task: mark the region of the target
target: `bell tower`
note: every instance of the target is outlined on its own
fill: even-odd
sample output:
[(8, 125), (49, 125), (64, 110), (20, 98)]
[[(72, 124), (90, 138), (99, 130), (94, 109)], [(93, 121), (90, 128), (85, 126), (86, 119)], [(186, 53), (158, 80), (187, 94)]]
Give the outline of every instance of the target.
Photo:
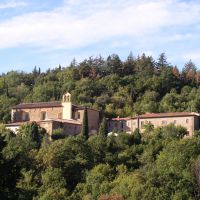
[(72, 107), (71, 98), (71, 94), (67, 92), (67, 93), (64, 94), (62, 100), (63, 111), (62, 118), (65, 119), (72, 119)]

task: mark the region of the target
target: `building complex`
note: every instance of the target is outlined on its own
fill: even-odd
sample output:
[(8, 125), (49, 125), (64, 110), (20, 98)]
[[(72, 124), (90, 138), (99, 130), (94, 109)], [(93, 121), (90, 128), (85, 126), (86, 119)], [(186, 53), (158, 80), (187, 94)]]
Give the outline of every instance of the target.
[[(10, 129), (16, 133), (20, 126), (25, 123), (36, 122), (43, 128), (51, 135), (55, 129), (62, 128), (65, 134), (70, 135), (76, 134), (80, 133), (82, 125), (84, 113), (84, 107), (78, 105), (72, 104), (71, 99), (71, 93), (67, 93), (62, 96), (62, 101), (50, 102), (28, 103), (24, 103), (17, 105), (12, 108), (11, 115), (11, 123), (5, 125), (9, 129)], [(141, 132), (144, 131), (145, 124), (152, 124), (155, 128), (165, 126), (171, 124), (184, 126), (187, 130), (188, 136), (192, 136), (195, 130), (200, 130), (200, 114), (192, 112), (174, 112), (172, 113), (148, 113), (132, 117), (124, 118), (113, 118), (108, 121), (108, 126), (109, 132), (125, 132), (132, 133), (138, 128)], [(87, 109), (88, 117), (88, 122), (89, 130), (90, 134), (97, 134), (98, 132), (100, 122), (99, 111), (94, 109), (89, 108)]]
[[(67, 93), (62, 96), (62, 101), (50, 102), (28, 103), (24, 103), (17, 105), (12, 108), (11, 115), (11, 123), (5, 125), (7, 128), (17, 133), (17, 131), (22, 124), (33, 122), (36, 122), (43, 128), (51, 135), (55, 129), (62, 128), (64, 132), (68, 135), (76, 134), (80, 133), (83, 120), (84, 112), (84, 107), (82, 106), (72, 104), (71, 99), (71, 93)], [(99, 126), (99, 111), (94, 109), (88, 108), (87, 110), (88, 118), (88, 122), (89, 130), (90, 134), (96, 134), (98, 130)]]
[(144, 131), (145, 125), (146, 124), (152, 124), (155, 128), (165, 126), (170, 124), (179, 125), (180, 125), (186, 128), (188, 133), (188, 136), (192, 136), (195, 130), (199, 130), (200, 128), (200, 116), (198, 113), (188, 112), (175, 112), (171, 113), (148, 113), (140, 115), (136, 115), (135, 117), (123, 118), (114, 118), (110, 120), (109, 121), (108, 125), (109, 129), (110, 132), (115, 131), (130, 132), (128, 133), (134, 132), (134, 131), (137, 127), (141, 132)]

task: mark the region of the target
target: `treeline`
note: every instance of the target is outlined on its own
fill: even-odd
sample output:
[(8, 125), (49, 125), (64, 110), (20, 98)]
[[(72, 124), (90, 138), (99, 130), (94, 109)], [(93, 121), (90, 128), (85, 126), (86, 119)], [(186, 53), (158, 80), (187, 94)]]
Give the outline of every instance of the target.
[(69, 91), (72, 95), (73, 103), (82, 104), (99, 109), (104, 112), (107, 117), (122, 116), (130, 116), (136, 113), (153, 112), (188, 111), (200, 112), (200, 73), (192, 61), (187, 62), (181, 71), (176, 67), (170, 64), (163, 52), (157, 59), (144, 55), (134, 57), (131, 53), (125, 61), (120, 60), (119, 56), (114, 54), (105, 59), (101, 57), (95, 58), (91, 57), (79, 63), (73, 60), (69, 67), (64, 67), (60, 66), (54, 69), (50, 69), (45, 72), (41, 72), (40, 68), (35, 67), (33, 71), (29, 73), (14, 71), (9, 72), (0, 76), (0, 120), (6, 122), (10, 120), (10, 109), (12, 105), (24, 102), (34, 102), (60, 100), (63, 93)]
[(55, 140), (50, 142), (45, 133), (35, 122), (31, 124), (22, 126), (19, 131), (18, 135), (14, 135), (2, 126), (0, 128), (0, 199), (23, 200), (130, 200), (181, 200), (192, 200), (200, 199), (200, 132), (196, 132), (193, 138), (183, 138), (187, 130), (180, 126), (169, 125), (161, 128), (154, 128), (151, 126), (145, 126), (145, 131), (142, 135), (137, 130), (132, 134), (121, 133), (117, 136), (107, 136), (101, 133), (87, 138), (82, 135), (65, 137), (66, 138)]

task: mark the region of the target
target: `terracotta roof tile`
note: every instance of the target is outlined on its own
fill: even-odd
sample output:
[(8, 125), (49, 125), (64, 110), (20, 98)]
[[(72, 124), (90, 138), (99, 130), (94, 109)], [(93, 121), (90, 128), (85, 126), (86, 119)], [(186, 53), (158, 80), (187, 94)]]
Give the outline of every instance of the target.
[(166, 113), (148, 113), (132, 117), (122, 118), (113, 118), (110, 120), (117, 121), (123, 121), (131, 119), (135, 119), (139, 117), (140, 118), (156, 118), (171, 117), (177, 117), (192, 116), (200, 116), (200, 114), (199, 113), (191, 112), (170, 112)]
[(53, 102), (46, 102), (30, 103), (22, 103), (17, 105), (12, 108), (14, 109), (33, 108), (42, 108), (57, 107), (62, 107), (62, 105), (60, 101), (55, 101)]
[[(62, 107), (62, 102), (58, 101), (54, 101), (52, 102), (44, 102), (28, 103), (22, 103), (12, 107), (12, 109), (24, 109), (39, 108), (45, 108), (58, 107)], [(76, 109), (83, 110), (84, 108), (84, 106), (81, 106), (73, 104), (71, 105)], [(88, 108), (88, 110), (92, 110), (99, 111), (97, 110), (92, 108)]]
[[(181, 116), (179, 117), (184, 116), (199, 116), (199, 115), (198, 113), (188, 112), (170, 112), (168, 113), (148, 113), (140, 115), (139, 114), (139, 118), (152, 118), (167, 117), (177, 117)], [(137, 118), (136, 116), (133, 118)]]
[(119, 118), (113, 118), (110, 120), (117, 121), (121, 121), (130, 120), (132, 118), (130, 117), (125, 118), (121, 118), (117, 117)]

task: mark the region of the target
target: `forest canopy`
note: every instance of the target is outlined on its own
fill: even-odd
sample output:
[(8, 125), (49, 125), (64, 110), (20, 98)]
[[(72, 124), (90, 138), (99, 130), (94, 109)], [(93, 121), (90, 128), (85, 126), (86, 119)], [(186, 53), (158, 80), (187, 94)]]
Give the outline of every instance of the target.
[(81, 134), (77, 136), (70, 136), (60, 139), (56, 139), (49, 141), (44, 131), (33, 122), (32, 124), (27, 124), (21, 127), (17, 135), (13, 134), (2, 125), (0, 127), (0, 199), (23, 200), (130, 200), (181, 200), (193, 200), (200, 198), (200, 184), (199, 180), (200, 172), (200, 143), (199, 132), (197, 132), (193, 138), (184, 138), (180, 133), (181, 129), (172, 124), (161, 128), (153, 128), (150, 132), (147, 128), (144, 133), (135, 132), (132, 134), (122, 133), (118, 133), (118, 136), (106, 136), (102, 134), (91, 136), (87, 139)]
[(72, 99), (74, 103), (80, 104), (98, 109), (104, 113), (106, 117), (127, 116), (131, 116), (136, 113), (155, 112), (195, 111), (193, 112), (200, 112), (200, 72), (190, 59), (181, 70), (169, 63), (165, 54), (163, 53), (156, 59), (150, 56), (143, 55), (135, 57), (130, 53), (126, 60), (122, 61), (118, 55), (114, 54), (109, 56), (105, 59), (100, 56), (95, 58), (91, 57), (78, 63), (74, 59), (68, 67), (63, 67), (59, 66), (53, 69), (49, 69), (45, 72), (41, 72), (40, 68), (35, 67), (31, 73), (15, 71), (11, 71), (0, 76), (0, 121), (7, 122), (10, 120), (10, 110), (13, 105), (25, 102), (34, 102), (60, 100), (63, 93), (69, 91), (72, 95)]
[(200, 131), (196, 131), (193, 138), (184, 138), (186, 131), (183, 127), (170, 124), (164, 127), (146, 127), (142, 134), (136, 129), (133, 134), (119, 133), (117, 137), (113, 135), (107, 136), (107, 117), (122, 116), (130, 116), (138, 113), (188, 111), (200, 112), (200, 72), (191, 60), (186, 63), (181, 71), (167, 61), (166, 55), (162, 53), (157, 59), (144, 55), (134, 57), (131, 53), (124, 62), (115, 54), (109, 56), (105, 59), (101, 57), (86, 59), (78, 64), (75, 60), (67, 67), (60, 66), (42, 73), (40, 68), (35, 67), (31, 73), (13, 71), (0, 75), (0, 121), (4, 123), (10, 121), (10, 111), (12, 106), (24, 102), (35, 102), (60, 100), (63, 93), (67, 91), (71, 93), (73, 102), (79, 104), (99, 109), (104, 115), (98, 134), (90, 137), (86, 133), (86, 127), (79, 135), (62, 137), (62, 129), (55, 131), (51, 142), (48, 138), (47, 133), (34, 122), (21, 127), (17, 135), (7, 130), (3, 124), (0, 125), (0, 199), (39, 200), (153, 200), (192, 200), (200, 199)]

